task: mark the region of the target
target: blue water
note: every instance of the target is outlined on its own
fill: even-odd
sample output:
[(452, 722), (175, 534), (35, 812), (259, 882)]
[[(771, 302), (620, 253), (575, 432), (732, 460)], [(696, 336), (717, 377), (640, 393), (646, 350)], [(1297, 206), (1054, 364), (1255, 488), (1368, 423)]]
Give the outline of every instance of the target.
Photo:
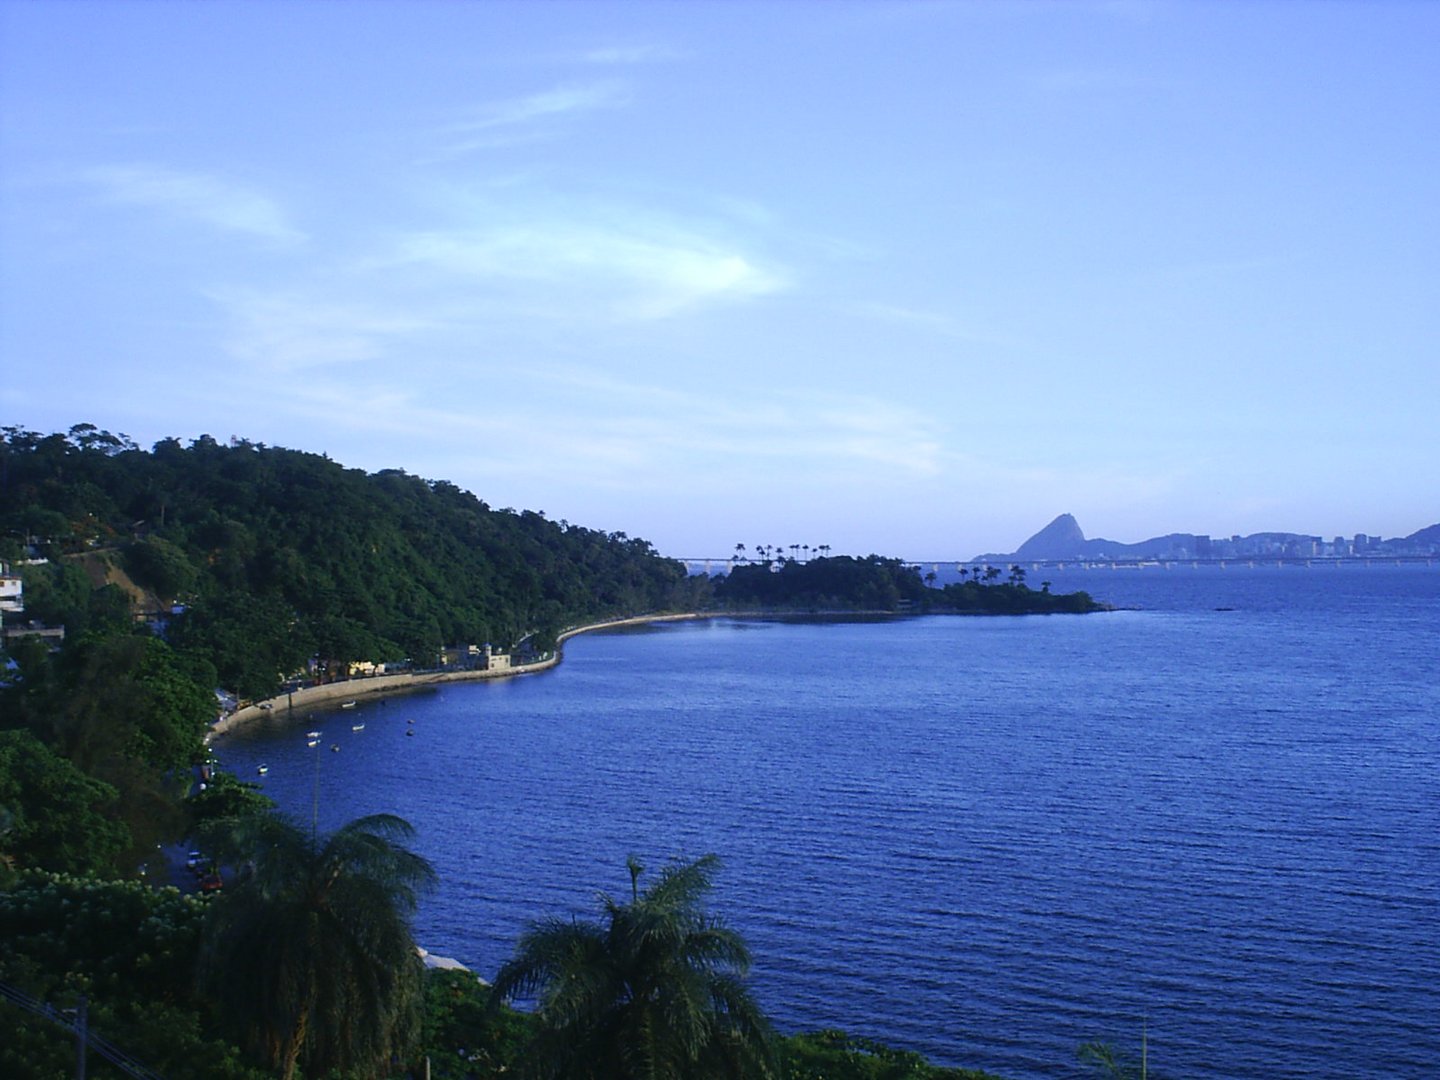
[[(317, 789), (322, 828), (376, 810), (405, 815), (444, 881), (417, 917), (418, 940), (491, 976), (532, 918), (593, 912), (596, 893), (628, 891), (627, 854), (653, 865), (714, 850), (724, 862), (712, 907), (745, 934), (755, 956), (754, 991), (783, 1031), (834, 1026), (1015, 1079), (1076, 1076), (1076, 1046), (1094, 1038), (1137, 1049), (1144, 1028), (1154, 1071), (1167, 1077), (1440, 1077), (1440, 567), (1077, 570), (1046, 574), (1057, 591), (1078, 587), (1133, 609), (1092, 616), (809, 623), (724, 620), (582, 636), (556, 671), (497, 683), (460, 685), (305, 721), (272, 721), (219, 740), (221, 758), (245, 777), (267, 761), (266, 791), (306, 820)], [(304, 746), (308, 726), (325, 731), (320, 751)]]

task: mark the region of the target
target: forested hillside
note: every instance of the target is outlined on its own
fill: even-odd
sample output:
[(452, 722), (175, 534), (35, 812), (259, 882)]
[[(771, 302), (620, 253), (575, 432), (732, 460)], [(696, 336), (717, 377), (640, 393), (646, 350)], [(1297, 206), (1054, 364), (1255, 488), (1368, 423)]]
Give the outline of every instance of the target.
[[(1060, 609), (1057, 599), (1023, 586), (1023, 570), (1012, 568), (1012, 582), (933, 588), (897, 559), (839, 557), (734, 565), (728, 581), (691, 577), (644, 541), (547, 520), (541, 513), (494, 510), (452, 484), (345, 468), (319, 455), (205, 437), (149, 450), (86, 424), (63, 435), (0, 428), (0, 555), (24, 579), (24, 615), (6, 615), (7, 630), (31, 619), (65, 627), (64, 641), (28, 633), (6, 638), (0, 655), (0, 1073), (9, 1076), (56, 1076), (74, 1056), (74, 1042), (55, 1009), (88, 1007), (91, 1027), (172, 1078), (596, 1075), (588, 1065), (602, 1036), (615, 1062), (665, 1039), (673, 1076), (743, 1075), (794, 1079), (981, 1078), (983, 1073), (933, 1067), (911, 1054), (832, 1032), (776, 1038), (755, 1003), (731, 1017), (749, 956), (737, 936), (715, 998), (683, 982), (681, 998), (700, 1010), (627, 1022), (624, 988), (653, 970), (668, 977), (690, 969), (666, 954), (622, 949), (617, 959), (642, 965), (605, 984), (622, 992), (619, 1012), (602, 993), (580, 1025), (541, 1008), (514, 1012), (467, 973), (425, 973), (408, 926), (419, 890), (435, 879), (404, 842), (410, 826), (383, 814), (352, 822), (328, 836), (286, 819), (257, 788), (211, 764), (204, 741), (217, 710), (216, 688), (264, 695), (312, 659), (435, 662), (443, 645), (527, 641), (546, 649), (562, 626), (612, 615), (704, 608), (718, 600), (731, 609), (1016, 612)], [(636, 889), (639, 864), (631, 863), (632, 903), (606, 908), (624, 932), (605, 939), (624, 943), (643, 938), (712, 949), (715, 925), (699, 907), (709, 862), (662, 872), (655, 888)], [(135, 880), (165, 882), (179, 842), (195, 848), (204, 898), (151, 889)], [(512, 990), (534, 974), (539, 988), (551, 976), (522, 938)], [(581, 1070), (536, 1073), (559, 1046)]]
[(249, 697), (264, 693), (314, 655), (332, 661), (409, 659), (430, 665), (445, 645), (491, 643), (504, 650), (528, 636), (543, 649), (566, 624), (600, 617), (691, 606), (704, 582), (690, 582), (681, 563), (661, 558), (646, 541), (549, 520), (541, 512), (497, 510), (446, 481), (428, 481), (395, 469), (367, 475), (318, 455), (239, 441), (223, 444), (205, 435), (186, 445), (168, 438), (149, 450), (90, 425), (78, 425), (65, 434), (42, 435), (10, 427), (0, 445), (0, 557), (18, 563), (32, 549), (50, 562), (24, 568), (27, 614), (79, 630), (98, 615), (127, 606), (118, 586), (91, 593), (97, 562), (111, 562), (166, 609), (182, 604), (166, 635), (174, 646), (214, 664), (221, 684)]

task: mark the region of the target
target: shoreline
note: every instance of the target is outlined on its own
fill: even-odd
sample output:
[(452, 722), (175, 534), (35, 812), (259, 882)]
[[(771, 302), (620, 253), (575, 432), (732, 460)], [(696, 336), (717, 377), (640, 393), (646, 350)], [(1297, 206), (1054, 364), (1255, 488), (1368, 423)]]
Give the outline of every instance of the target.
[[(557, 667), (563, 658), (563, 644), (571, 638), (587, 633), (631, 626), (721, 618), (777, 619), (852, 618), (910, 618), (925, 613), (908, 611), (860, 610), (793, 611), (752, 609), (692, 612), (631, 616), (591, 623), (564, 630), (557, 635), (555, 649), (548, 657), (531, 663), (490, 670), (436, 671), (360, 677), (302, 688), (248, 704), (214, 721), (205, 737), (205, 744), (255, 720), (338, 702), (391, 697), (446, 683), (477, 681), (532, 674)], [(991, 614), (983, 612), (945, 612), (969, 617)]]
[(250, 722), (279, 714), (294, 714), (297, 710), (338, 702), (394, 696), (444, 683), (476, 681), (532, 674), (558, 666), (563, 657), (563, 644), (571, 638), (585, 633), (620, 627), (700, 619), (728, 613), (687, 612), (670, 614), (635, 616), (587, 624), (562, 631), (557, 637), (555, 650), (542, 660), (493, 670), (438, 671), (369, 676), (302, 688), (251, 703), (221, 717), (210, 726), (205, 738), (206, 744)]

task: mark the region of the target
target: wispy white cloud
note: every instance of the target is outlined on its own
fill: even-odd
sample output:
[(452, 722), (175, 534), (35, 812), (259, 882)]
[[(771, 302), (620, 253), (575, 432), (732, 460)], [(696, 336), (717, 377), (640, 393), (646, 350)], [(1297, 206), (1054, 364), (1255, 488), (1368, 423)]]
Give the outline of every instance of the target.
[(304, 241), (305, 235), (291, 225), (281, 207), (272, 199), (245, 185), (213, 175), (144, 164), (100, 166), (83, 172), (79, 179), (95, 186), (106, 201), (147, 207), (221, 229), (288, 244)]
[(486, 230), (417, 233), (405, 239), (399, 246), (398, 261), (474, 277), (540, 282), (565, 291), (615, 317), (635, 319), (663, 318), (706, 302), (759, 297), (785, 288), (785, 275), (722, 243), (694, 233), (652, 225), (629, 229), (588, 224), (553, 223), (503, 226)]
[(1022, 343), (1018, 338), (971, 326), (950, 314), (915, 307), (875, 302), (858, 305), (854, 310), (862, 316), (895, 325), (934, 334), (944, 338), (1011, 349), (1020, 347)]
[(411, 313), (387, 313), (368, 303), (328, 301), (309, 296), (231, 290), (211, 292), (210, 297), (228, 311), (232, 326), (225, 346), (233, 357), (260, 370), (283, 373), (333, 365), (361, 363), (385, 358), (396, 339), (407, 338), (433, 327), (431, 319)]
[(454, 130), (471, 131), (526, 124), (552, 117), (618, 107), (628, 104), (631, 99), (629, 91), (619, 82), (606, 81), (584, 85), (567, 85), (530, 95), (494, 102), (480, 108), (474, 117), (454, 125)]
[[(458, 468), (468, 476), (567, 478), (567, 482), (616, 493), (669, 492), (763, 482), (767, 478), (804, 473), (848, 484), (900, 479), (922, 482), (935, 478), (947, 461), (941, 428), (933, 418), (878, 398), (839, 395), (817, 401), (798, 393), (772, 393), (755, 400), (751, 394), (702, 393), (639, 380), (631, 381), (589, 368), (528, 366), (522, 375), (498, 363), (429, 371), (422, 363), (407, 369), (407, 379), (351, 376), (292, 380), (274, 408), (319, 424), (380, 436), (404, 436), (414, 461), (441, 454), (446, 476)], [(486, 453), (462, 461), (455, 456), (465, 446), (487, 446)], [(370, 372), (393, 371), (389, 363)]]
[(668, 474), (674, 461), (692, 461), (700, 469), (732, 474), (737, 467), (748, 474), (802, 463), (823, 470), (874, 470), (928, 478), (942, 471), (947, 454), (942, 426), (931, 416), (876, 396), (830, 395), (772, 390), (758, 396), (748, 388), (738, 397), (713, 389), (703, 394), (663, 385), (629, 381), (590, 369), (557, 368), (532, 372), (530, 376), (548, 386), (547, 401), (570, 400), (583, 403), (585, 414), (571, 430), (582, 432), (601, 459), (627, 462), (632, 469)]
[(557, 123), (565, 118), (628, 105), (633, 98), (627, 86), (619, 81), (606, 80), (583, 84), (567, 84), (532, 94), (492, 101), (471, 110), (462, 118), (441, 128), (436, 135), (443, 144), (428, 160), (442, 161), (477, 151), (554, 137)]
[(628, 65), (669, 62), (681, 59), (686, 54), (670, 46), (656, 44), (603, 45), (586, 51), (579, 55), (581, 62), (598, 65)]

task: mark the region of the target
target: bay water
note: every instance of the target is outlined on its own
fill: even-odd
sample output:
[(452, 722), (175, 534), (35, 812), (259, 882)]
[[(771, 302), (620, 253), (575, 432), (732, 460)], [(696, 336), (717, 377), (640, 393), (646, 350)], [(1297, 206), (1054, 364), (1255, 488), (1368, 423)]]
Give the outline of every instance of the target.
[(705, 620), (583, 635), (566, 644), (564, 663), (546, 674), (448, 687), (316, 716), (268, 719), (218, 740), (219, 758), (301, 820), (329, 829), (363, 813), (396, 812), (417, 826), (415, 847), (435, 863), (442, 881), (417, 914), (417, 940), (490, 978), (533, 919), (595, 915), (597, 893), (628, 896), (627, 855), (651, 868), (714, 851), (723, 861), (710, 909), (744, 934), (754, 955), (753, 992), (784, 1032), (834, 1027), (1017, 1080), (1081, 1075), (1076, 1047), (1096, 1038), (1138, 1054), (1143, 1032), (1155, 1077), (1440, 1077), (1440, 566), (1086, 569), (1046, 572), (1056, 592), (1081, 588), (1124, 609), (1090, 616), (849, 620)]

